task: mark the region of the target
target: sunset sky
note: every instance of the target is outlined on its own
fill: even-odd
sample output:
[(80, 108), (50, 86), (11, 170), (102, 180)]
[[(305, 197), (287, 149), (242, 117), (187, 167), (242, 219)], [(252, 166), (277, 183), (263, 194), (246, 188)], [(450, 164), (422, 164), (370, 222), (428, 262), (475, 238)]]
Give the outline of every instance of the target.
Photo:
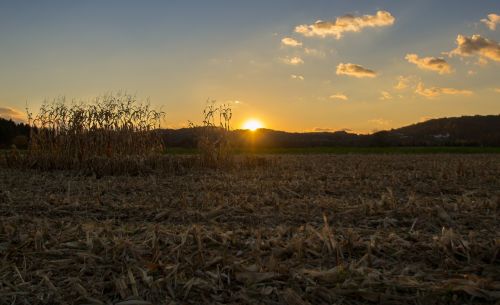
[(268, 128), (291, 131), (314, 131), (348, 129), (357, 132), (367, 132), (401, 126), (436, 117), (500, 113), (500, 0), (467, 1), (463, 0), (393, 0), (297, 1), (293, 0), (213, 1), (0, 1), (0, 116), (19, 118), (26, 105), (35, 110), (43, 100), (61, 96), (79, 99), (88, 99), (106, 93), (124, 90), (141, 98), (149, 97), (153, 105), (162, 107), (167, 114), (166, 126), (176, 128), (186, 126), (188, 121), (199, 121), (206, 99), (232, 103), (235, 127), (242, 127), (245, 121), (255, 118)]

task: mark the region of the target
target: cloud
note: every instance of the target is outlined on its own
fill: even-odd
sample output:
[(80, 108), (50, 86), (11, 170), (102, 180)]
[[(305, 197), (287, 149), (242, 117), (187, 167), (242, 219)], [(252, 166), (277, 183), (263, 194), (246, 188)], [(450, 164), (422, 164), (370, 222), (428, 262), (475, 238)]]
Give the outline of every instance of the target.
[(381, 91), (380, 94), (381, 92), (381, 97), (378, 99), (383, 100), (389, 100), (393, 98), (393, 97), (389, 92), (385, 91)]
[(368, 121), (370, 123), (382, 126), (385, 126), (390, 125), (391, 121), (379, 118), (375, 119), (372, 119)]
[(305, 54), (309, 56), (321, 57), (325, 57), (325, 53), (316, 49), (310, 48), (305, 48), (304, 51)]
[(304, 63), (304, 60), (303, 62), (302, 58), (296, 56), (294, 57), (290, 57), (282, 58), (282, 61), (287, 64), (292, 65), (299, 65)]
[(399, 76), (398, 79), (398, 83), (393, 87), (398, 90), (403, 90), (407, 88), (410, 84), (411, 81), (412, 83), (413, 77), (411, 76)]
[(7, 107), (0, 107), (0, 117), (3, 118), (7, 119), (11, 119), (14, 121), (20, 122), (24, 122), (25, 120), (25, 114), (15, 109)]
[(488, 60), (484, 59), (483, 57), (479, 57), (477, 63), (476, 61), (476, 65), (483, 67), (487, 65), (488, 64)]
[(425, 122), (430, 120), (435, 119), (435, 117), (429, 116), (422, 116), (424, 117), (420, 117), (418, 122), (420, 123)]
[(312, 130), (315, 132), (332, 132), (336, 131), (335, 129), (331, 128), (325, 128), (317, 127)]
[(473, 93), (472, 91), (468, 90), (463, 90), (451, 88), (432, 87), (426, 88), (422, 82), (420, 82), (417, 86), (415, 93), (416, 93), (427, 98), (434, 98), (443, 95), (472, 95)]
[(292, 74), (291, 77), (293, 79), (303, 81), (305, 79), (302, 75), (298, 75)]
[(488, 59), (496, 61), (500, 61), (500, 44), (495, 41), (484, 38), (479, 35), (474, 35), (471, 37), (464, 36), (462, 35), (458, 35), (456, 40), (457, 48), (448, 53), (451, 57), (455, 55), (465, 57), (474, 55), (478, 55), (483, 59)]
[(487, 16), (489, 18), (485, 19), (481, 19), (481, 23), (482, 21), (489, 29), (493, 31), (496, 30), (496, 25), (499, 24), (500, 24), (500, 15), (492, 13)]
[(391, 13), (384, 11), (377, 11), (376, 15), (371, 15), (355, 16), (350, 14), (339, 17), (337, 17), (335, 21), (317, 21), (313, 24), (309, 25), (305, 24), (297, 26), (294, 31), (308, 37), (316, 36), (323, 37), (332, 36), (338, 39), (342, 38), (345, 32), (358, 32), (367, 27), (377, 27), (388, 26), (394, 24), (395, 20)]
[(337, 93), (332, 95), (331, 94), (330, 99), (338, 99), (346, 101), (348, 100), (348, 98), (345, 94), (339, 93)]
[(300, 42), (294, 39), (289, 37), (286, 37), (281, 40), (282, 45), (286, 46), (297, 47), (301, 47), (303, 45), (302, 42)]
[(343, 75), (352, 76), (358, 78), (364, 78), (366, 77), (373, 78), (377, 75), (375, 71), (368, 69), (356, 64), (349, 63), (343, 64), (345, 63), (340, 63), (337, 67), (336, 74), (339, 75)]
[(495, 88), (494, 91), (498, 93), (500, 93), (500, 88)]
[(444, 58), (429, 57), (425, 57), (421, 58), (416, 54), (407, 54), (405, 58), (408, 62), (417, 65), (421, 69), (435, 71), (441, 74), (448, 74), (452, 72), (452, 68), (446, 61)]

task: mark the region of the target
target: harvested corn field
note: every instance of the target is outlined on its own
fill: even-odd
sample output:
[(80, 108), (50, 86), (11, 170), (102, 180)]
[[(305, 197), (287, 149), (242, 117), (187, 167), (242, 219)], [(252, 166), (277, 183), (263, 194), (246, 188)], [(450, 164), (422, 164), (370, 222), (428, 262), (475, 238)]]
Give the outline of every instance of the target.
[(0, 169), (0, 304), (294, 304), (498, 304), (500, 297), (500, 157), (493, 155), (351, 155), (268, 156), (274, 161), (257, 167), (234, 170), (212, 170), (192, 168), (181, 171), (134, 176), (80, 176), (70, 172)]

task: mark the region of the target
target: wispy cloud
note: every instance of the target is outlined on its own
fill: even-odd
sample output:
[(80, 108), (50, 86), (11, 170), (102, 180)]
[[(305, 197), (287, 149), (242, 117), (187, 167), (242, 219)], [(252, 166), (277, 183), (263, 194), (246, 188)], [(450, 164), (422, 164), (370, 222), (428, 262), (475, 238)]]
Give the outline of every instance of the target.
[(462, 35), (458, 35), (456, 40), (457, 48), (448, 53), (451, 56), (460, 56), (465, 57), (474, 55), (478, 55), (484, 59), (488, 59), (496, 61), (500, 61), (500, 44), (493, 40), (490, 40), (479, 35), (474, 35), (471, 37), (464, 36)]
[(25, 115), (24, 113), (12, 108), (6, 107), (0, 107), (0, 117), (3, 118), (7, 119), (11, 119), (14, 121), (20, 122), (24, 122), (25, 120)]
[(320, 58), (325, 57), (325, 53), (322, 51), (316, 49), (310, 48), (305, 48), (304, 51), (305, 54), (309, 56), (320, 57)]
[(282, 61), (287, 64), (292, 65), (299, 65), (304, 63), (303, 59), (297, 56), (293, 57), (290, 57), (282, 58)]
[(424, 117), (420, 117), (418, 122), (420, 123), (428, 121), (433, 119), (436, 117), (428, 116), (422, 116)]
[(303, 81), (305, 79), (302, 75), (298, 75), (292, 74), (291, 77), (293, 79)]
[(409, 87), (411, 82), (413, 81), (413, 76), (400, 76), (399, 75), (397, 84), (393, 87), (398, 90), (403, 90)]
[(286, 37), (281, 40), (282, 45), (286, 46), (297, 47), (301, 47), (303, 45), (302, 42), (301, 42), (289, 37)]
[(391, 124), (391, 121), (380, 118), (375, 118), (377, 119), (372, 119), (368, 121), (370, 123), (381, 126), (387, 126)]
[(359, 32), (363, 29), (369, 27), (376, 27), (389, 26), (395, 23), (395, 17), (390, 13), (386, 11), (377, 11), (376, 15), (369, 15), (355, 16), (350, 14), (339, 17), (337, 17), (335, 21), (317, 21), (313, 24), (308, 25), (306, 24), (300, 25), (295, 28), (295, 32), (302, 34), (308, 37), (316, 36), (323, 37), (332, 36), (339, 40), (347, 32)]
[(382, 100), (390, 100), (394, 97), (389, 93), (390, 92), (384, 91), (379, 92), (381, 93), (381, 95), (379, 99)]
[(349, 63), (343, 64), (345, 63), (340, 63), (337, 67), (336, 74), (339, 75), (343, 75), (352, 76), (358, 78), (373, 78), (377, 75), (375, 71), (365, 68), (360, 65)]
[(337, 99), (347, 101), (348, 99), (348, 98), (345, 94), (341, 93), (335, 93), (337, 94), (332, 94), (330, 97), (330, 99)]
[(500, 24), (500, 15), (492, 13), (487, 16), (487, 19), (481, 19), (481, 23), (482, 21), (489, 29), (493, 31), (497, 29), (496, 28), (497, 24)]
[(488, 64), (488, 60), (482, 57), (479, 57), (476, 63), (475, 64), (482, 67), (486, 66)]
[(336, 129), (330, 128), (325, 128), (317, 127), (312, 130), (315, 132), (332, 132), (336, 131)]
[(472, 95), (473, 93), (472, 91), (468, 90), (464, 90), (452, 88), (432, 87), (425, 88), (424, 84), (421, 81), (417, 86), (416, 91), (414, 91), (418, 94), (427, 98), (434, 98), (438, 97), (442, 95)]
[(407, 54), (405, 58), (408, 62), (417, 65), (421, 69), (435, 71), (441, 74), (448, 74), (452, 72), (452, 68), (446, 61), (444, 58), (429, 57), (425, 57), (421, 58), (416, 54)]

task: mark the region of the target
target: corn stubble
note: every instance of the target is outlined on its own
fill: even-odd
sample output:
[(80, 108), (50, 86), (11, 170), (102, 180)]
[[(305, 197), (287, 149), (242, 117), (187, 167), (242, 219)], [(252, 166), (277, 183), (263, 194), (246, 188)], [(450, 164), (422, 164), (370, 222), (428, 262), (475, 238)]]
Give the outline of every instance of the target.
[(181, 175), (107, 176), (97, 179), (91, 176), (74, 176), (70, 172), (24, 171), (9, 169), (0, 171), (0, 304), (349, 304), (498, 304), (500, 297), (500, 240), (499, 231), (500, 161), (497, 155), (324, 155), (294, 156), (273, 156), (276, 160), (270, 168), (242, 168), (237, 171), (188, 171)]

